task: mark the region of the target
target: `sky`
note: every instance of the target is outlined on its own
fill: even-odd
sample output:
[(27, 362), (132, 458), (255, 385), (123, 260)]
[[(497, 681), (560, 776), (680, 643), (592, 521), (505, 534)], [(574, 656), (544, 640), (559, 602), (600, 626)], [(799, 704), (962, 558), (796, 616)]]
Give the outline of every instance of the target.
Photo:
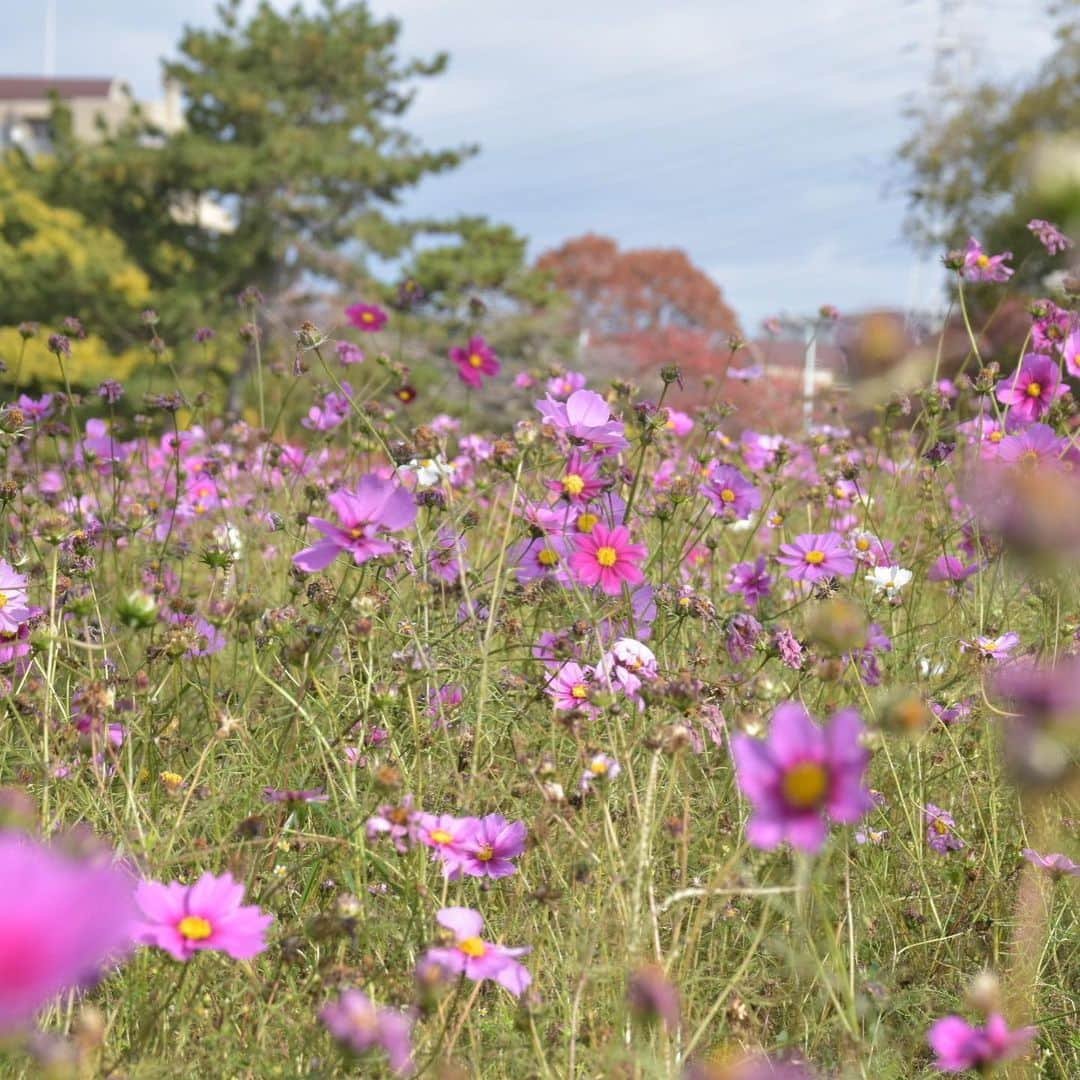
[[(406, 125), (433, 147), (478, 143), (482, 152), (456, 172), (429, 179), (405, 202), (404, 212), (427, 215), (481, 214), (512, 225), (529, 238), (531, 255), (588, 231), (611, 235), (624, 247), (679, 247), (717, 280), (747, 329), (773, 313), (810, 314), (826, 302), (847, 313), (878, 305), (930, 310), (940, 304), (940, 269), (935, 258), (918, 255), (903, 235), (904, 193), (894, 151), (911, 130), (904, 108), (928, 101), (935, 61), (943, 55), (959, 79), (1020, 78), (1050, 52), (1053, 44), (1042, 0), (547, 0), (541, 4), (508, 3), (504, 0), (371, 0), (375, 12), (402, 20), (402, 55), (451, 54), (448, 73), (424, 82)], [(213, 22), (214, 0), (56, 0), (55, 71), (57, 75), (121, 75), (144, 99), (159, 96), (159, 57), (173, 50), (183, 25)], [(43, 67), (47, 0), (23, 0), (8, 12), (0, 45), (0, 74), (41, 74)]]

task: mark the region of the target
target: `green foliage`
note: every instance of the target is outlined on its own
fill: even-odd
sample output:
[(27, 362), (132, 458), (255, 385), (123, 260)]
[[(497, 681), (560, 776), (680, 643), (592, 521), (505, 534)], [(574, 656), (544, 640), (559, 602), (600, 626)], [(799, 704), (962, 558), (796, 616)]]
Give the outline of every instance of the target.
[(0, 326), (11, 326), (24, 321), (56, 322), (76, 312), (114, 335), (130, 329), (140, 308), (146, 305), (150, 295), (148, 277), (131, 258), (122, 240), (107, 227), (91, 224), (77, 211), (49, 205), (34, 193), (21, 187), (10, 173), (0, 169)]
[(948, 89), (915, 112), (917, 130), (902, 146), (898, 155), (909, 171), (909, 232), (928, 249), (962, 246), (969, 235), (976, 234), (990, 251), (1011, 250), (1017, 255), (1019, 281), (1033, 284), (1061, 264), (1050, 259), (1024, 227), (1031, 218), (1049, 219), (1066, 228), (1080, 224), (1080, 168), (1073, 160), (1071, 183), (1055, 183), (1048, 175), (1048, 158), (1080, 155), (1080, 146), (1068, 143), (1075, 135), (1080, 106), (1080, 8), (1077, 0), (1067, 0), (1058, 6), (1057, 48), (1029, 79), (1020, 84), (984, 82), (966, 90)]
[[(157, 130), (137, 110), (125, 126), (92, 146), (74, 142), (61, 108), (56, 112), (56, 157), (43, 162), (19, 162), (20, 179), (52, 204), (73, 208), (117, 234), (150, 277), (166, 336), (214, 320), (249, 283), (258, 285), (271, 302), (331, 283), (347, 291), (379, 292), (375, 277), (395, 268), (407, 273), (410, 255), (430, 236), (456, 238), (453, 272), (425, 251), (421, 265), (448, 306), (461, 301), (449, 290), (498, 290), (530, 278), (522, 272), (524, 241), (511, 230), (472, 217), (453, 222), (403, 220), (395, 211), (405, 194), (425, 178), (455, 168), (476, 151), (471, 145), (429, 150), (401, 126), (420, 81), (443, 72), (448, 57), (405, 60), (398, 55), (399, 22), (374, 17), (366, 3), (326, 0), (312, 12), (295, 5), (282, 13), (264, 1), (244, 20), (240, 0), (229, 0), (218, 7), (218, 25), (209, 29), (187, 28), (164, 74), (180, 88), (186, 104), (186, 126), (172, 135)], [(520, 298), (531, 302), (537, 289), (527, 288)], [(230, 220), (208, 228), (224, 212)]]

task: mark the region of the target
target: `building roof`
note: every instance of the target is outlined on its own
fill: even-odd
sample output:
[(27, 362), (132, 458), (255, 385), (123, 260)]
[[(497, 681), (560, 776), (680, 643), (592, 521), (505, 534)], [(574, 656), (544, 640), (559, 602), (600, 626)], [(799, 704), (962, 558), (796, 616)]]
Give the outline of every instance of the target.
[(67, 78), (24, 76), (0, 76), (0, 101), (9, 101), (46, 99), (54, 90), (61, 99), (84, 98), (108, 98), (116, 80), (112, 78), (81, 77)]

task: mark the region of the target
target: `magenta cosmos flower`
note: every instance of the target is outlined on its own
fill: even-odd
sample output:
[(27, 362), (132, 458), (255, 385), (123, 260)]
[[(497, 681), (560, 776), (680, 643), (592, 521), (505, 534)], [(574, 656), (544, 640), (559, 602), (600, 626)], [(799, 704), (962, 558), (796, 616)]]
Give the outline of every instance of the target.
[(500, 814), (490, 814), (475, 820), (474, 828), (459, 842), (461, 872), (469, 876), (499, 878), (513, 874), (517, 869), (511, 860), (521, 855), (524, 850), (527, 828), (523, 821), (510, 822)]
[(936, 1067), (943, 1072), (960, 1072), (970, 1069), (984, 1070), (989, 1066), (1022, 1053), (1036, 1033), (1036, 1028), (1027, 1027), (1011, 1031), (1001, 1014), (989, 1014), (985, 1027), (975, 1027), (958, 1016), (950, 1015), (937, 1020), (930, 1028), (927, 1036), (929, 1044), (937, 1056)]
[(376, 332), (382, 329), (388, 321), (388, 313), (377, 305), (358, 303), (345, 309), (345, 314), (351, 325), (363, 332)]
[(826, 817), (848, 824), (859, 821), (874, 805), (863, 780), (870, 755), (859, 743), (864, 728), (856, 710), (848, 708), (835, 714), (825, 729), (815, 724), (801, 704), (789, 701), (781, 704), (774, 712), (767, 740), (761, 741), (740, 733), (731, 740), (739, 787), (754, 807), (746, 832), (752, 845), (769, 851), (786, 838), (797, 849), (813, 853), (821, 850), (827, 835)]
[(985, 253), (980, 245), (974, 238), (970, 238), (968, 246), (964, 254), (964, 273), (969, 280), (983, 282), (1006, 282), (1013, 274), (1014, 270), (1004, 265), (1007, 260), (1012, 258), (1012, 252), (1005, 252), (992, 256)]
[(166, 884), (144, 880), (137, 889), (136, 900), (143, 916), (136, 929), (136, 938), (142, 944), (155, 946), (168, 952), (177, 960), (186, 961), (198, 950), (219, 950), (236, 959), (250, 959), (267, 948), (266, 932), (274, 918), (254, 905), (242, 905), (245, 885), (236, 882), (228, 872), (219, 877), (207, 871), (192, 885), (186, 886), (176, 881)]
[(608, 595), (619, 595), (623, 584), (638, 585), (645, 580), (640, 564), (647, 555), (646, 546), (631, 543), (629, 530), (623, 526), (610, 528), (598, 522), (589, 534), (575, 534), (569, 539), (574, 550), (569, 559), (570, 569), (581, 583), (590, 587), (597, 585)]
[(466, 347), (454, 346), (449, 351), (450, 358), (457, 367), (459, 378), (470, 387), (477, 389), (481, 388), (484, 376), (494, 376), (499, 373), (501, 366), (496, 354), (482, 336), (473, 336), (469, 341)]
[(318, 1017), (338, 1042), (355, 1054), (362, 1054), (375, 1047), (383, 1048), (388, 1057), (390, 1066), (398, 1075), (409, 1075), (413, 1070), (411, 1041), (412, 1017), (398, 1010), (378, 1007), (360, 990), (350, 988), (342, 991), (337, 1001), (329, 1003), (320, 1010)]
[(1033, 353), (1025, 356), (1021, 366), (1014, 374), (999, 381), (995, 391), (998, 401), (1009, 407), (1011, 418), (1027, 423), (1038, 421), (1048, 412), (1054, 400), (1066, 392), (1066, 388), (1062, 385), (1057, 364), (1049, 356)]
[(17, 632), (20, 626), (28, 620), (31, 614), (26, 591), (27, 578), (19, 574), (5, 560), (0, 560), (0, 633), (13, 634)]
[(1062, 343), (1061, 350), (1068, 372), (1075, 377), (1080, 377), (1080, 329), (1074, 329)]
[(626, 449), (630, 445), (624, 436), (624, 426), (622, 422), (612, 418), (608, 403), (600, 394), (584, 389), (579, 389), (572, 393), (565, 402), (555, 400), (549, 397), (536, 402), (536, 407), (545, 420), (555, 431), (581, 443), (613, 453)]
[(835, 533), (820, 534), (800, 534), (789, 544), (781, 545), (778, 562), (788, 567), (787, 576), (797, 581), (802, 580), (812, 584), (827, 577), (854, 574), (856, 567), (856, 560), (846, 545), (843, 537)]
[(130, 947), (135, 924), (134, 879), (121, 868), (92, 861), (76, 861), (21, 834), (0, 832), (0, 956), (0, 1034), (26, 1023), (60, 991), (93, 982), (106, 964), (123, 956)]
[(484, 924), (482, 916), (475, 910), (463, 907), (448, 907), (440, 910), (436, 916), (438, 923), (453, 934), (453, 945), (429, 948), (424, 958), (425, 964), (434, 964), (448, 972), (462, 974), (471, 981), (494, 980), (515, 995), (521, 995), (531, 983), (531, 973), (515, 958), (531, 952), (531, 947), (518, 947), (510, 948), (483, 940), (481, 936)]
[(351, 554), (355, 563), (359, 565), (372, 558), (394, 552), (393, 545), (381, 534), (407, 529), (416, 519), (417, 507), (412, 494), (392, 481), (370, 474), (363, 477), (354, 491), (339, 491), (328, 495), (328, 501), (339, 519), (340, 525), (317, 517), (308, 518), (309, 523), (324, 534), (324, 539), (294, 555), (293, 563), (302, 570), (312, 572), (324, 570), (342, 551)]

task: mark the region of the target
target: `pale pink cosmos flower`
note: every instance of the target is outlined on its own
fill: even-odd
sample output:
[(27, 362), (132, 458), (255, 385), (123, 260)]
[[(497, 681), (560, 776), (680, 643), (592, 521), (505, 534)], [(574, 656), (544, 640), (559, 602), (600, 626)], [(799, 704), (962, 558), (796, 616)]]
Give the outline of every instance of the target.
[(1027, 224), (1027, 228), (1039, 241), (1050, 255), (1054, 255), (1064, 251), (1073, 246), (1073, 241), (1051, 222), (1041, 219), (1032, 219)]
[(510, 822), (500, 814), (489, 814), (475, 820), (475, 826), (459, 843), (461, 872), (468, 876), (499, 878), (516, 873), (516, 867), (512, 861), (524, 852), (527, 828), (523, 821)]
[(433, 858), (441, 862), (445, 876), (453, 881), (461, 875), (464, 855), (464, 843), (477, 827), (479, 821), (473, 817), (460, 818), (447, 814), (420, 813), (416, 821), (416, 837), (419, 842), (432, 849)]
[(161, 948), (180, 961), (188, 961), (198, 950), (220, 950), (235, 959), (249, 959), (267, 949), (266, 934), (274, 916), (264, 913), (257, 905), (243, 905), (244, 885), (235, 881), (229, 872), (218, 877), (207, 871), (192, 885), (186, 886), (177, 881), (166, 884), (154, 881), (143, 881), (138, 887), (135, 898), (144, 919), (135, 927), (136, 938), (140, 943)]
[(484, 920), (476, 910), (463, 907), (448, 907), (440, 910), (436, 917), (438, 923), (453, 935), (452, 945), (431, 947), (424, 956), (424, 965), (436, 965), (449, 973), (460, 974), (471, 981), (478, 982), (488, 979), (495, 981), (515, 995), (520, 996), (531, 984), (532, 978), (527, 968), (515, 958), (530, 953), (532, 947), (508, 947), (482, 939)]
[(1047, 855), (1043, 855), (1029, 848), (1025, 848), (1022, 852), (1023, 857), (1035, 866), (1046, 871), (1054, 878), (1065, 876), (1080, 877), (1080, 865), (1075, 862), (1062, 853), (1054, 853)]
[(573, 392), (564, 403), (548, 397), (536, 402), (536, 407), (546, 422), (558, 433), (582, 444), (613, 453), (629, 448), (629, 444), (624, 435), (624, 426), (621, 421), (613, 418), (607, 402), (600, 394), (584, 389), (580, 389)]
[(856, 568), (856, 560), (849, 550), (843, 537), (835, 533), (820, 534), (801, 534), (788, 544), (781, 545), (777, 561), (788, 567), (787, 576), (796, 581), (805, 581), (812, 584), (824, 578), (841, 575), (845, 576), (853, 574)]
[(1006, 282), (1015, 272), (1005, 265), (1005, 261), (1012, 258), (1011, 251), (992, 256), (985, 253), (980, 245), (974, 238), (970, 238), (968, 246), (964, 254), (964, 274), (969, 280), (981, 282)]
[(0, 558), (0, 634), (17, 634), (21, 625), (27, 622), (31, 615), (31, 609), (29, 605), (26, 591), (27, 579), (24, 575), (18, 574), (10, 564)]

